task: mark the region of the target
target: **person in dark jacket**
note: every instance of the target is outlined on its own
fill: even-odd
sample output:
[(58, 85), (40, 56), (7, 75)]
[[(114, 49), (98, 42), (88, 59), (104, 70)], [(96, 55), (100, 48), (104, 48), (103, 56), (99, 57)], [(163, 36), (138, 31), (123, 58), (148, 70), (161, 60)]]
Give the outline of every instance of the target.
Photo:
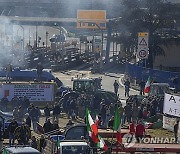
[(116, 79), (113, 85), (114, 87), (114, 91), (117, 96), (118, 93), (119, 85)]
[(44, 109), (44, 113), (46, 118), (46, 122), (47, 120), (50, 116), (50, 109), (48, 103)]
[(52, 128), (53, 126), (53, 130), (59, 130), (59, 126), (57, 121), (56, 119), (53, 123)]
[(41, 83), (42, 77), (42, 73), (44, 68), (43, 67), (41, 63), (38, 63), (37, 68), (36, 66), (37, 71), (37, 75), (38, 81), (40, 81)]
[(179, 122), (178, 120), (174, 126), (174, 131), (175, 143), (178, 143), (178, 132), (179, 126)]
[(33, 125), (33, 129), (36, 133), (37, 129), (37, 125), (39, 114), (38, 110), (33, 106), (35, 105), (32, 105), (32, 107), (29, 113), (29, 115), (32, 121)]
[(46, 142), (44, 136), (45, 135), (41, 135), (39, 142), (39, 149), (41, 153), (42, 151), (46, 146)]
[(29, 140), (29, 136), (27, 135), (29, 131), (29, 127), (24, 123), (26, 122), (22, 122), (22, 124), (19, 128), (18, 126), (19, 130), (19, 134), (20, 132), (18, 140), (19, 144), (23, 145), (27, 145)]
[(145, 82), (142, 80), (139, 84), (140, 91), (140, 95), (144, 95)]
[(34, 136), (32, 136), (31, 140), (31, 144), (30, 144), (32, 148), (33, 148), (37, 149), (38, 143), (37, 145), (36, 137)]
[(45, 133), (47, 133), (53, 130), (53, 125), (50, 120), (49, 118), (44, 124), (43, 126), (44, 132)]
[(61, 110), (60, 106), (56, 103), (54, 106), (53, 111), (53, 122), (56, 118), (57, 122), (59, 121), (59, 117)]
[(15, 130), (18, 126), (18, 124), (16, 120), (15, 119), (14, 117), (11, 123), (10, 123), (8, 127), (9, 135), (9, 145), (14, 145), (15, 138), (14, 134)]
[(30, 127), (28, 128), (31, 128), (31, 119), (28, 113), (26, 113), (25, 116), (25, 124)]

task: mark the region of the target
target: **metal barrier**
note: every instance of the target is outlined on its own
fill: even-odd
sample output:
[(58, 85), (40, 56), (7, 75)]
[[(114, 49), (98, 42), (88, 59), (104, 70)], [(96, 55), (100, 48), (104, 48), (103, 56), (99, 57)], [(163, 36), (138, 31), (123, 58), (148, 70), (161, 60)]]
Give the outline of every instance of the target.
[(177, 89), (180, 89), (180, 73), (178, 72), (172, 72), (159, 70), (147, 68), (139, 66), (135, 64), (126, 63), (126, 71), (125, 75), (126, 74), (132, 79), (139, 81), (143, 80), (146, 81), (150, 75), (152, 81), (155, 82), (163, 83), (167, 83), (172, 87), (174, 87), (174, 85), (173, 81), (176, 77), (177, 79)]

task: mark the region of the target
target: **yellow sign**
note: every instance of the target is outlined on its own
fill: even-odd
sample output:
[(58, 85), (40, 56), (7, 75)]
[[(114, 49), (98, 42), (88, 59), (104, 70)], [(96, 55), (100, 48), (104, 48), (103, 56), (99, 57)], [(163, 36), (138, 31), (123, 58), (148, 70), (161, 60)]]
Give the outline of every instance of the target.
[(148, 33), (146, 32), (139, 32), (138, 35), (138, 37), (148, 37)]
[(95, 29), (106, 29), (106, 21), (107, 23), (106, 16), (106, 11), (102, 10), (78, 10), (77, 13), (77, 28)]

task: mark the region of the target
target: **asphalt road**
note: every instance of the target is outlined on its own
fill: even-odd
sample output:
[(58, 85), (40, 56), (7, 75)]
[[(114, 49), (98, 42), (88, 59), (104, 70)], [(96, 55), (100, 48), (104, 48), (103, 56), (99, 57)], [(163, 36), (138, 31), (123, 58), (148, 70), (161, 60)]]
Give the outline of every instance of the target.
[[(70, 70), (72, 71), (62, 72), (58, 72), (52, 73), (62, 81), (64, 85), (69, 87), (72, 88), (72, 83), (71, 79), (78, 76), (81, 77), (82, 77), (82, 75), (86, 78), (91, 77), (89, 78), (98, 77), (102, 77), (102, 88), (105, 90), (109, 91), (113, 91), (113, 84), (115, 80), (118, 80), (120, 84), (119, 91), (119, 96), (122, 101), (123, 105), (124, 105), (126, 99), (127, 99), (124, 95), (124, 88), (121, 82), (121, 78), (122, 78), (124, 74), (117, 73), (113, 73), (97, 74), (91, 74), (91, 72), (89, 71), (84, 71)], [(130, 91), (130, 95), (132, 95), (139, 94), (137, 93), (139, 92), (132, 89)]]

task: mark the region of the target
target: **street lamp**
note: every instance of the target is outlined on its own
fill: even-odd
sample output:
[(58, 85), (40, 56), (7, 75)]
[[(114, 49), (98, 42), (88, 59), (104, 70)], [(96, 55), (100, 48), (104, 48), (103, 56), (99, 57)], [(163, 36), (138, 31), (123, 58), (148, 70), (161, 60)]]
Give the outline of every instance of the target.
[(22, 48), (24, 52), (24, 27), (22, 25), (18, 25), (22, 28), (23, 35), (22, 38), (23, 36), (22, 43), (23, 48)]
[(46, 51), (47, 49), (47, 42), (49, 33), (46, 31)]
[(101, 46), (100, 59), (100, 68), (102, 71), (103, 67), (103, 37), (104, 33), (103, 35), (103, 29), (96, 23), (92, 23), (95, 24), (95, 27), (96, 25), (101, 32), (102, 41), (101, 42)]
[[(63, 34), (68, 32), (62, 27), (57, 25), (57, 23), (55, 23), (54, 26), (56, 26), (57, 30), (58, 29), (60, 33), (59, 44), (59, 51), (61, 52), (62, 50), (62, 61), (63, 67), (65, 63), (64, 60), (64, 41)], [(57, 28), (57, 27), (58, 27), (59, 28)]]

